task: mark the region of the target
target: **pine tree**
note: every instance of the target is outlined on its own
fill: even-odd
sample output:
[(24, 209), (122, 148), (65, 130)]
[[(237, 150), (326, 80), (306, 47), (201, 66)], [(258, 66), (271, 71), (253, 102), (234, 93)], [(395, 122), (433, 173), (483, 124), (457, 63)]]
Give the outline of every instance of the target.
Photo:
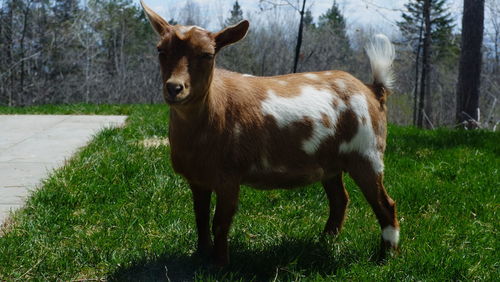
[(237, 0), (236, 0), (233, 5), (233, 7), (229, 14), (231, 15), (225, 22), (225, 26), (230, 26), (238, 23), (243, 20), (243, 10), (242, 12), (241, 7), (239, 4)]
[[(433, 52), (432, 57), (433, 61), (440, 60), (440, 61), (453, 59), (457, 57), (459, 49), (459, 43), (453, 34), (454, 24), (453, 25), (454, 20), (450, 12), (447, 12), (445, 5), (447, 0), (430, 0), (430, 20), (431, 36), (432, 40), (431, 44)], [(402, 14), (403, 19), (398, 25), (404, 37), (413, 47), (415, 52), (418, 48), (418, 44), (422, 44), (421, 40), (419, 40), (420, 29), (424, 21), (423, 12), (425, 0), (414, 0), (404, 5), (407, 11)]]
[(331, 8), (326, 11), (326, 13), (320, 16), (318, 22), (318, 28), (320, 32), (324, 32), (328, 31), (328, 35), (332, 37), (332, 42), (336, 43), (335, 48), (339, 51), (335, 52), (343, 57), (339, 60), (344, 64), (348, 61), (352, 53), (346, 29), (346, 21), (338, 5), (336, 0), (334, 0)]
[(319, 17), (319, 27), (323, 27), (327, 25), (330, 25), (340, 30), (341, 30), (345, 31), (346, 23), (345, 24), (345, 19), (341, 12), (336, 0), (334, 0), (331, 8), (327, 10), (327, 12)]
[[(434, 65), (438, 64), (443, 67), (448, 68), (454, 68), (458, 57), (458, 42), (453, 34), (454, 21), (450, 13), (446, 11), (446, 0), (413, 0), (405, 5), (406, 11), (402, 15), (403, 20), (398, 25), (405, 39), (406, 43), (410, 45), (415, 56), (415, 74), (414, 97), (414, 124), (427, 127), (432, 126), (427, 122), (433, 120), (432, 109), (433, 98), (431, 96), (431, 79)], [(419, 98), (416, 97), (420, 91)], [(424, 112), (427, 117), (424, 117)]]
[(334, 0), (331, 8), (327, 10), (327, 12), (319, 17), (318, 24), (319, 28), (328, 29), (332, 29), (338, 37), (340, 39), (349, 47), (349, 42), (346, 31), (346, 21), (336, 1)]

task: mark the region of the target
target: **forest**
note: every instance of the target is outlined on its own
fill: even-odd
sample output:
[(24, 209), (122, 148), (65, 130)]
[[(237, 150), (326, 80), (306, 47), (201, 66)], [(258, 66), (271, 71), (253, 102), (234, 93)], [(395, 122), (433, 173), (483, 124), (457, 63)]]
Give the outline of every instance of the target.
[[(138, 3), (128, 0), (0, 0), (0, 105), (12, 107), (47, 104), (93, 103), (102, 104), (162, 103), (161, 82), (155, 49), (156, 37)], [(331, 1), (331, 7), (316, 19), (312, 15), (308, 1), (259, 1), (260, 13), (250, 13), (236, 1), (230, 0), (232, 9), (224, 16), (212, 17), (203, 12), (203, 7), (195, 1), (190, 0), (168, 21), (173, 24), (208, 26), (214, 31), (246, 19), (251, 21), (250, 32), (243, 41), (230, 47), (218, 54), (217, 66), (231, 70), (260, 76), (276, 75), (297, 72), (337, 69), (348, 71), (367, 83), (370, 79), (370, 68), (363, 48), (371, 36), (379, 31), (371, 26), (358, 26), (354, 29), (349, 25), (339, 2)], [(463, 88), (459, 81), (462, 28), (448, 9), (451, 0), (410, 0), (401, 11), (401, 20), (395, 24), (399, 32), (390, 35), (396, 46), (397, 58), (395, 64), (396, 88), (388, 103), (390, 123), (404, 125), (416, 125), (424, 128), (455, 127), (463, 112), (458, 109), (457, 91)], [(500, 117), (497, 101), (500, 90), (500, 1), (490, 0), (484, 3), (484, 30), (479, 63), (480, 83), (478, 105), (472, 115), (464, 118), (474, 121), (476, 127), (495, 129)]]

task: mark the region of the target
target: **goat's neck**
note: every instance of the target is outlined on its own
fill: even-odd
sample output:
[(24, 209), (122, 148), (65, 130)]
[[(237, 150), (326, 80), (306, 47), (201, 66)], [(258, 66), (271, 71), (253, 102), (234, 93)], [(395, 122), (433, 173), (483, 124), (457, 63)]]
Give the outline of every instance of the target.
[(227, 100), (227, 91), (224, 82), (225, 76), (222, 74), (213, 73), (213, 78), (208, 85), (207, 89), (195, 94), (199, 98), (189, 103), (190, 104), (171, 107), (170, 116), (171, 122), (187, 131), (194, 130), (198, 131), (202, 128), (222, 128), (225, 122), (225, 115)]

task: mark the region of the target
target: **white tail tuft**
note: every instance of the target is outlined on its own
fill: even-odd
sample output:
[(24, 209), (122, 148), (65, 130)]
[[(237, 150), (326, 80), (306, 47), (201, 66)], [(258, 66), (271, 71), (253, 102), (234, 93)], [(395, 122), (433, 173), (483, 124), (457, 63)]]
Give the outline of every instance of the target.
[(394, 78), (394, 74), (392, 68), (392, 63), (395, 58), (395, 50), (393, 45), (388, 38), (388, 37), (382, 34), (376, 34), (372, 39), (366, 46), (365, 48), (370, 61), (374, 83), (375, 84), (382, 84), (385, 88), (390, 89), (393, 87)]

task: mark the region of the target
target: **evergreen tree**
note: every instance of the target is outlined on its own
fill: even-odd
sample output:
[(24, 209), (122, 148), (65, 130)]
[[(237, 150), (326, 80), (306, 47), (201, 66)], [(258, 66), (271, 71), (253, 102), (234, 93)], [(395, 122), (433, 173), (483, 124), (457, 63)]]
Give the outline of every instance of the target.
[[(447, 0), (430, 0), (430, 17), (431, 38), (432, 58), (434, 62), (438, 61), (449, 61), (457, 58), (459, 51), (459, 42), (453, 34), (454, 22), (451, 13), (447, 12), (445, 5)], [(423, 16), (424, 2), (423, 0), (413, 0), (404, 5), (407, 11), (402, 14), (403, 19), (398, 25), (404, 37), (413, 47), (415, 52), (418, 48), (418, 45), (423, 43), (419, 40), (420, 29), (423, 25), (424, 20)]]
[(349, 45), (349, 42), (346, 31), (346, 21), (336, 1), (334, 0), (331, 8), (327, 10), (327, 12), (319, 17), (318, 25), (320, 29), (329, 29), (333, 30), (335, 34), (343, 43), (348, 49)]
[[(437, 69), (451, 69), (456, 68), (456, 64), (458, 57), (459, 49), (457, 37), (453, 35), (453, 30), (454, 26), (452, 17), (450, 13), (446, 11), (446, 0), (413, 0), (405, 5), (406, 11), (402, 15), (403, 20), (398, 25), (405, 39), (406, 43), (412, 45), (412, 51), (415, 55), (415, 74), (414, 97), (414, 124), (421, 127), (431, 127), (429, 122), (434, 122), (433, 107), (433, 103), (438, 97), (430, 97), (439, 94), (445, 94), (431, 89), (431, 82), (438, 74)], [(424, 118), (424, 113), (428, 117)], [(416, 94), (420, 91), (420, 95)]]
[[(332, 38), (331, 42), (335, 42), (335, 47), (337, 55), (338, 54), (342, 56), (335, 59), (343, 65), (349, 60), (349, 58), (352, 54), (352, 52), (347, 34), (346, 27), (346, 20), (339, 7), (336, 0), (334, 0), (331, 8), (326, 11), (326, 13), (320, 16), (318, 22), (318, 28), (320, 33), (327, 34)], [(331, 66), (337, 68), (340, 66)]]
[(327, 10), (327, 12), (319, 17), (319, 27), (323, 27), (327, 25), (330, 25), (340, 30), (346, 31), (345, 30), (346, 25), (345, 23), (345, 19), (341, 12), (336, 0), (334, 0), (331, 8)]
[(231, 11), (230, 12), (230, 16), (225, 22), (225, 26), (230, 26), (238, 23), (243, 20), (243, 10), (242, 12), (241, 7), (239, 4), (237, 0), (236, 0), (233, 5), (233, 7)]

